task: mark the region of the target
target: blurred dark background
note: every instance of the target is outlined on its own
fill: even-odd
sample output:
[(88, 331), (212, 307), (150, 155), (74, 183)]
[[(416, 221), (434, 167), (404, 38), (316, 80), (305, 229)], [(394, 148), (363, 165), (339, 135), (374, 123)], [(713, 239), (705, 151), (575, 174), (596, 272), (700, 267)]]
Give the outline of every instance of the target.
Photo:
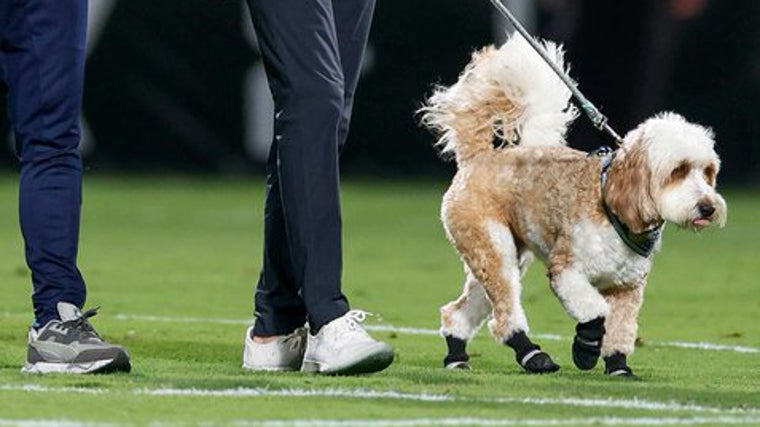
[[(271, 133), (271, 102), (246, 8), (240, 0), (91, 0), (91, 29), (83, 121), (86, 130), (83, 145), (86, 167), (92, 171), (196, 171), (232, 174), (261, 172)], [(535, 34), (562, 42), (581, 90), (606, 114), (617, 131), (624, 132), (660, 110), (673, 110), (714, 129), (723, 161), (722, 182), (760, 184), (759, 156), (760, 122), (757, 107), (760, 101), (760, 3), (756, 0), (616, 0), (504, 0)], [(435, 83), (451, 84), (466, 63), (472, 50), (503, 39), (507, 28), (487, 0), (379, 0), (349, 138), (342, 165), (345, 174), (442, 176), (450, 173), (452, 165), (441, 162), (432, 148), (432, 136), (417, 126), (414, 112)], [(613, 143), (591, 127), (585, 118), (579, 118), (570, 133), (570, 145), (583, 150)], [(3, 169), (15, 168), (14, 152), (3, 106), (0, 110), (0, 164)]]

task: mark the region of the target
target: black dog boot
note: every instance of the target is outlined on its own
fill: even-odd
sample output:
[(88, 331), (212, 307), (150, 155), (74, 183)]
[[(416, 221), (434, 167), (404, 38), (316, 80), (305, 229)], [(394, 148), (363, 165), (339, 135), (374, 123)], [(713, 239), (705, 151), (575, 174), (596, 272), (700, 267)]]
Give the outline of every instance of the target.
[(604, 357), (605, 367), (605, 374), (612, 376), (615, 376), (631, 378), (636, 378), (631, 369), (627, 365), (627, 360), (626, 355), (617, 352), (609, 356)]
[(470, 365), (468, 364), (469, 358), (468, 354), (466, 352), (466, 341), (452, 336), (446, 336), (445, 338), (448, 349), (448, 353), (443, 362), (445, 368), (450, 369), (470, 369)]
[(516, 354), (516, 360), (527, 372), (539, 374), (557, 372), (561, 367), (552, 361), (549, 355), (541, 350), (539, 346), (531, 342), (523, 330), (513, 334), (505, 343), (513, 349)]
[(603, 317), (599, 317), (584, 323), (578, 323), (576, 327), (576, 333), (572, 347), (572, 354), (575, 365), (582, 370), (588, 370), (594, 368), (596, 365), (601, 353), (602, 342), (605, 332), (604, 324), (605, 320)]

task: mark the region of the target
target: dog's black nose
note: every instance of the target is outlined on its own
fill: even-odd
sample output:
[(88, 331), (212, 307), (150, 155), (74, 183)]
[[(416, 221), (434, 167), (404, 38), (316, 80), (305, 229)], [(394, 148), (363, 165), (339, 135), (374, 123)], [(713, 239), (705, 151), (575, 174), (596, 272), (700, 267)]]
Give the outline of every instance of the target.
[(706, 203), (699, 203), (698, 206), (697, 205), (700, 215), (704, 218), (708, 218), (712, 216), (715, 211), (715, 209), (712, 204)]

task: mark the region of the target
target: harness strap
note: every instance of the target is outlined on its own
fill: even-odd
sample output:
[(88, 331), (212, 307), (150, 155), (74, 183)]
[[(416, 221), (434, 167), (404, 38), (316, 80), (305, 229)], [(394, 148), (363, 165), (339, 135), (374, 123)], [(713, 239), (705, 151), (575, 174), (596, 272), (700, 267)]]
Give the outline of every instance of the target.
[(633, 233), (611, 210), (606, 202), (606, 184), (608, 172), (616, 153), (610, 147), (604, 146), (589, 153), (589, 157), (596, 156), (600, 157), (602, 162), (602, 167), (600, 175), (600, 179), (602, 200), (602, 206), (607, 217), (620, 238), (629, 248), (639, 255), (644, 257), (648, 257), (654, 249), (655, 245), (660, 238), (664, 224), (663, 222), (652, 228), (641, 233)]

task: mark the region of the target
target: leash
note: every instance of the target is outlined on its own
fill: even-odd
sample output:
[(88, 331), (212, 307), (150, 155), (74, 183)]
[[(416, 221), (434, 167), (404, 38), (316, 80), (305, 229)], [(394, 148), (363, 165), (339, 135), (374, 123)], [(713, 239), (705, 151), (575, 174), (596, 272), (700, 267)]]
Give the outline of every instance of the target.
[(609, 125), (607, 117), (602, 114), (597, 107), (584, 96), (577, 87), (577, 83), (568, 76), (553, 62), (549, 58), (545, 51), (539, 44), (512, 14), (507, 7), (502, 4), (500, 0), (489, 0), (494, 6), (515, 28), (528, 42), (532, 47), (550, 67), (570, 90), (584, 112), (598, 130), (603, 131), (614, 138), (615, 142), (620, 146), (623, 141), (619, 134)]

